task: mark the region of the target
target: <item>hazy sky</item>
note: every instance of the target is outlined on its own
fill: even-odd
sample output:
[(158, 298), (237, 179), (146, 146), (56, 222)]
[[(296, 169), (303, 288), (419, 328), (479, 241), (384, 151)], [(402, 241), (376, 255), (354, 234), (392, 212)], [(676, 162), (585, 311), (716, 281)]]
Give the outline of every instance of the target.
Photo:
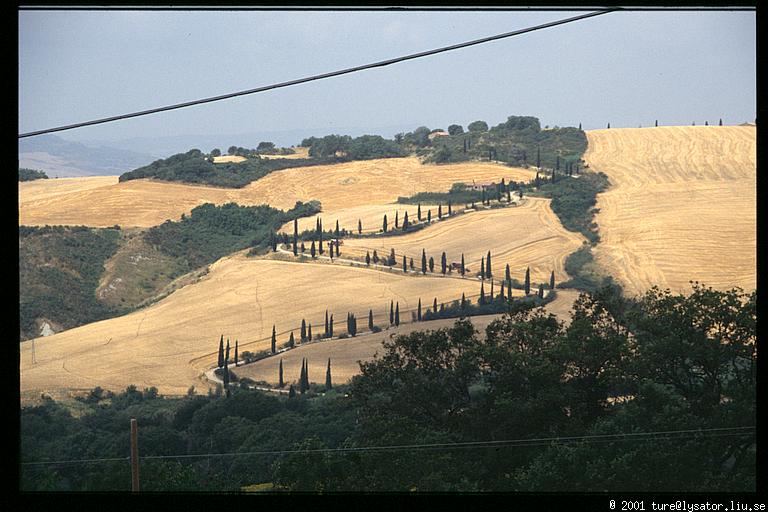
[[(736, 124), (756, 118), (756, 29), (754, 12), (618, 12), (524, 35), (385, 67), (181, 110), (57, 133), (71, 140), (246, 132), (316, 128), (319, 135), (335, 132), (335, 127), (427, 126), (433, 128), (484, 120), (494, 126), (511, 115), (533, 115), (544, 125), (579, 126), (587, 128), (651, 126), (657, 118), (660, 124), (713, 124), (721, 117), (726, 124)], [(448, 12), (76, 11), (19, 11), (19, 132), (31, 131), (247, 89), (440, 47), (584, 13), (576, 12)]]

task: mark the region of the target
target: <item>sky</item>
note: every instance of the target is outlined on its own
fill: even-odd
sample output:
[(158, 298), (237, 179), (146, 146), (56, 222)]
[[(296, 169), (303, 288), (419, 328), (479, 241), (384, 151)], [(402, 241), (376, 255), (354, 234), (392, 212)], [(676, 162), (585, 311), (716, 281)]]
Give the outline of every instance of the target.
[[(756, 116), (756, 29), (754, 11), (616, 12), (532, 33), (389, 66), (204, 105), (57, 133), (61, 138), (76, 141), (314, 129), (319, 137), (345, 127), (356, 127), (391, 138), (396, 128), (443, 128), (482, 119), (492, 126), (512, 115), (537, 116), (543, 126), (623, 127), (702, 124), (752, 122)], [(378, 61), (505, 32), (584, 13), (563, 11), (422, 12), (342, 11), (62, 11), (20, 10), (18, 16), (19, 133), (37, 130), (218, 95)]]

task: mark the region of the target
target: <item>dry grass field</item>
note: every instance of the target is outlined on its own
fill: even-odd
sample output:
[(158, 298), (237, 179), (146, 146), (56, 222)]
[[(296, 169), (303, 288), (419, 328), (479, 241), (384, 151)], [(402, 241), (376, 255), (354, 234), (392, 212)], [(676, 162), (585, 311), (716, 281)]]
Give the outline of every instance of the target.
[(309, 147), (294, 147), (295, 153), (291, 154), (283, 155), (261, 155), (262, 158), (273, 159), (296, 159), (309, 158)]
[[(405, 334), (419, 330), (434, 330), (451, 327), (457, 319), (442, 319), (418, 323), (411, 323), (384, 330), (378, 333), (360, 335), (353, 338), (341, 339), (307, 344), (278, 356), (269, 358), (243, 366), (236, 370), (237, 377), (247, 377), (256, 381), (263, 381), (276, 386), (278, 382), (278, 364), (282, 357), (284, 368), (284, 380), (287, 384), (298, 382), (302, 359), (307, 358), (310, 381), (321, 384), (325, 383), (326, 362), (331, 358), (331, 370), (333, 383), (340, 384), (348, 381), (360, 371), (358, 361), (372, 360), (376, 352), (382, 353), (381, 344), (391, 336)], [(557, 316), (562, 321), (568, 322), (570, 309), (578, 293), (572, 290), (558, 290), (556, 299), (545, 307), (547, 311)], [(486, 315), (470, 318), (481, 338), (488, 324), (502, 315)], [(362, 322), (364, 330), (367, 324)]]
[(434, 257), (436, 273), (440, 271), (441, 254), (445, 250), (448, 262), (461, 262), (461, 253), (465, 255), (465, 265), (475, 274), (479, 273), (482, 259), (491, 250), (492, 270), (495, 279), (504, 279), (506, 264), (510, 265), (511, 277), (523, 282), (526, 268), (531, 267), (531, 283), (549, 283), (550, 273), (554, 270), (557, 283), (569, 279), (563, 268), (566, 256), (579, 248), (585, 240), (582, 235), (565, 230), (549, 206), (550, 200), (530, 197), (524, 199), (520, 206), (487, 210), (481, 210), (437, 221), (425, 229), (405, 235), (385, 238), (351, 239), (345, 240), (340, 255), (364, 258), (365, 254), (374, 250), (382, 257), (389, 255), (392, 248), (395, 249), (398, 265), (402, 265), (402, 255), (413, 259), (415, 269), (421, 269), (422, 248), (426, 251), (427, 258)]
[(692, 126), (601, 130), (587, 132), (589, 146), (585, 158), (592, 170), (602, 171), (609, 176), (613, 187), (598, 196), (599, 213), (596, 217), (602, 239), (595, 252), (597, 263), (616, 277), (630, 294), (641, 293), (653, 285), (679, 292), (690, 291), (689, 280), (697, 280), (720, 290), (739, 286), (750, 292), (756, 285), (756, 126)]
[(199, 377), (203, 370), (215, 362), (219, 336), (240, 341), (240, 352), (269, 349), (272, 324), (277, 326), (279, 344), (285, 343), (292, 328), (297, 337), (302, 317), (312, 324), (315, 335), (322, 330), (326, 308), (334, 314), (335, 332), (346, 331), (346, 312), (355, 312), (365, 325), (369, 307), (373, 309), (376, 322), (383, 325), (391, 299), (399, 302), (402, 322), (410, 320), (409, 309), (416, 308), (418, 298), (447, 301), (479, 293), (479, 285), (472, 279), (404, 276), (400, 273), (320, 263), (305, 263), (249, 258), (240, 253), (214, 263), (209, 273), (198, 282), (180, 289), (158, 303), (128, 315), (94, 323), (35, 340), (36, 364), (31, 362), (31, 341), (20, 344), (21, 391), (32, 395), (62, 388), (89, 389), (98, 385), (106, 389), (120, 390), (132, 383), (140, 387), (156, 386), (162, 393), (183, 394), (190, 385), (200, 385)]
[(117, 184), (116, 177), (78, 178), (65, 188), (57, 184), (60, 180), (42, 180), (19, 183), (19, 223), (25, 225), (63, 224), (108, 227), (116, 224), (126, 227), (151, 227), (168, 219), (175, 220), (196, 206), (208, 202), (219, 204), (234, 202), (243, 205), (267, 204), (279, 208), (290, 208), (298, 201), (321, 200), (324, 216), (330, 216), (336, 211), (352, 207), (393, 203), (398, 197), (425, 191), (447, 191), (453, 183), (459, 181), (528, 180), (536, 174), (530, 170), (489, 163), (464, 163), (439, 166), (423, 165), (414, 157), (349, 162), (333, 165), (296, 168), (275, 172), (241, 189), (230, 189), (146, 180), (133, 180)]
[(238, 163), (248, 160), (245, 157), (236, 155), (223, 155), (221, 156), (214, 157), (214, 163)]

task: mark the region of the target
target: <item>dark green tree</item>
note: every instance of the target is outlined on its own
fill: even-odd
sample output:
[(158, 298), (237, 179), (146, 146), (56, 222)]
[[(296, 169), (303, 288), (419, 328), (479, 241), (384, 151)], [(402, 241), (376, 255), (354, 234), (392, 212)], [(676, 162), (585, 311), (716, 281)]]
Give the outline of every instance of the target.
[(479, 300), (478, 304), (480, 305), (484, 305), (486, 301), (485, 302), (484, 282), (481, 282), (481, 287)]
[(374, 264), (378, 264), (379, 260), (379, 258), (376, 250), (374, 250), (372, 259), (374, 263)]
[(538, 297), (541, 299), (543, 299), (544, 293), (544, 285), (540, 283), (538, 293)]
[(329, 316), (328, 311), (326, 308), (325, 315), (325, 323), (324, 338), (328, 338), (329, 336)]
[(434, 258), (431, 256), (430, 256), (428, 264), (429, 268), (429, 270), (432, 274), (434, 271), (434, 267), (435, 263), (434, 262)]
[(300, 339), (303, 344), (307, 339), (306, 332), (306, 323), (305, 319), (302, 319), (301, 323), (300, 334)]
[(462, 277), (465, 275), (465, 262), (463, 252), (461, 258), (460, 270)]
[(273, 325), (273, 327), (271, 339), (271, 353), (274, 354), (276, 353), (276, 334), (275, 325)]
[(333, 338), (333, 314), (330, 315), (329, 326), (329, 337)]
[(551, 273), (550, 277), (549, 288), (552, 290), (554, 290), (555, 286), (555, 279), (554, 270), (552, 270)]
[(369, 266), (371, 261), (370, 253), (367, 250), (365, 261), (366, 261), (366, 265)]
[(389, 314), (390, 325), (393, 325), (394, 323), (394, 301), (391, 300), (390, 307), (390, 316)]
[(484, 280), (486, 275), (485, 266), (485, 259), (483, 258), (481, 258), (481, 267), (480, 276), (481, 280)]
[(423, 274), (426, 274), (427, 266), (427, 261), (426, 256), (424, 248), (422, 251), (422, 255), (421, 270)]
[(431, 209), (428, 209), (427, 216), (427, 222), (430, 223), (431, 221)]
[(311, 324), (312, 323), (308, 324), (307, 335), (308, 341), (312, 341), (312, 328)]
[(224, 350), (223, 339), (223, 335), (222, 333), (220, 340), (219, 348), (218, 353), (218, 362), (217, 366), (218, 368), (222, 368), (224, 364)]
[(238, 365), (238, 340), (236, 340), (234, 354), (234, 363), (237, 368)]
[(316, 241), (312, 240), (310, 250), (310, 254), (313, 259), (316, 258), (316, 251), (315, 242)]
[(395, 322), (395, 326), (399, 326), (400, 322), (399, 311), (399, 302), (397, 302), (395, 308), (395, 316), (394, 318)]
[(293, 252), (294, 256), (297, 256), (298, 252), (298, 226), (297, 219), (294, 219), (294, 224), (293, 245)]
[(448, 216), (450, 217), (452, 214), (452, 203), (449, 199), (448, 204)]
[(512, 282), (511, 281), (511, 277), (510, 268), (509, 264), (506, 264), (505, 273), (505, 281), (508, 283)]
[(404, 215), (403, 224), (403, 228), (402, 226), (403, 231), (407, 230), (409, 226), (408, 214), (407, 210)]
[(368, 322), (368, 326), (370, 331), (373, 331), (374, 324), (373, 320), (373, 316), (372, 309), (369, 309)]
[(421, 300), (419, 297), (418, 301), (417, 312), (417, 321), (421, 321), (422, 319), (422, 315)]
[(295, 345), (295, 341), (293, 332), (291, 331), (288, 342), (288, 347), (292, 349)]
[(487, 254), (486, 265), (486, 276), (488, 279), (492, 279), (491, 260), (491, 253), (489, 250)]
[(362, 228), (361, 219), (358, 219), (358, 233), (361, 234), (362, 234)]
[(407, 273), (407, 259), (405, 255), (403, 255), (402, 266), (403, 272), (406, 273)]
[(281, 358), (279, 362), (278, 381), (278, 386), (279, 388), (283, 388), (285, 383), (284, 384), (283, 365), (283, 359)]
[(399, 213), (400, 212), (396, 211), (395, 222), (395, 228), (398, 228), (399, 226)]
[(288, 398), (293, 398), (297, 395), (296, 394), (293, 384), (291, 384), (289, 388)]
[(338, 238), (340, 237), (340, 231), (339, 222), (337, 218), (335, 228), (335, 237)]
[(440, 203), (438, 206), (438, 220), (441, 220), (442, 218), (442, 206)]
[(441, 272), (444, 276), (445, 275), (447, 270), (447, 257), (445, 252), (442, 252), (441, 259)]
[(318, 220), (318, 250), (320, 255), (324, 254), (323, 242), (323, 238), (322, 221), (319, 217)]
[(326, 374), (325, 388), (327, 392), (328, 391), (332, 389), (331, 367), (331, 359), (329, 358), (328, 360)]
[(422, 219), (421, 211), (421, 207), (420, 203), (418, 203), (417, 208), (417, 217), (418, 221), (421, 221)]
[(524, 285), (524, 291), (527, 296), (530, 292), (530, 269), (528, 266), (525, 274)]

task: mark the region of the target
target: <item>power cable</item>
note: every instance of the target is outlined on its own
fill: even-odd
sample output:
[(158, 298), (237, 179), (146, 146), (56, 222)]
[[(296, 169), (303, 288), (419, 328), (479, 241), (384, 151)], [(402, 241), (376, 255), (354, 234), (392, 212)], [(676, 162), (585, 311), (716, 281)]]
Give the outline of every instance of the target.
[[(331, 448), (295, 450), (269, 450), (246, 452), (214, 453), (198, 454), (142, 456), (140, 460), (181, 459), (242, 456), (267, 455), (281, 455), (315, 453), (380, 452), (406, 450), (481, 448), (540, 446), (556, 443), (575, 443), (580, 442), (589, 443), (635, 441), (639, 442), (672, 439), (678, 440), (683, 439), (708, 438), (752, 435), (756, 427), (751, 426), (717, 428), (611, 434), (559, 437), (516, 439), (509, 440), (397, 445)], [(82, 463), (90, 463), (102, 461), (129, 461), (130, 457), (117, 458), (31, 462), (21, 462), (23, 466)]]
[(620, 6), (610, 8), (581, 15), (492, 36), (404, 56), (336, 71), (321, 74), (242, 91), (211, 97), (125, 114), (83, 122), (19, 134), (18, 139), (55, 132), (69, 130), (86, 126), (100, 124), (172, 110), (208, 103), (285, 87), (360, 71), (377, 67), (383, 67), (401, 62), (502, 39), (573, 22), (621, 10)]

